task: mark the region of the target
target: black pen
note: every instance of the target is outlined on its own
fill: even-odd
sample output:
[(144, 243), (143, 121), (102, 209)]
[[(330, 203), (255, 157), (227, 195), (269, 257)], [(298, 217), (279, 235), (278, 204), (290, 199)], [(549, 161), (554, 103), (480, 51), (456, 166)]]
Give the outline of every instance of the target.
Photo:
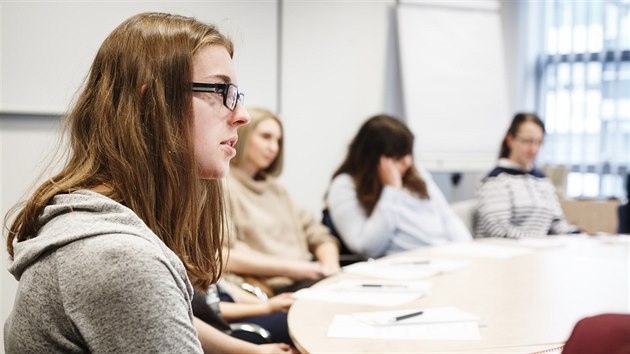
[(423, 314), (423, 311), (416, 311), (418, 312), (414, 312), (403, 315), (398, 316), (393, 318), (394, 319), (390, 322), (396, 322), (404, 320), (410, 318), (418, 316)]

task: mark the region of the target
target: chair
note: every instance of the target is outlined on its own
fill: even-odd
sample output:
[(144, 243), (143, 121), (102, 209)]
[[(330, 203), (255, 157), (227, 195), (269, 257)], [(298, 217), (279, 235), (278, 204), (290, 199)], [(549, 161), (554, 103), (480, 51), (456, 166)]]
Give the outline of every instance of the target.
[(625, 204), (619, 205), (618, 210), (618, 234), (630, 234), (630, 174), (626, 174), (626, 181), (625, 185), (627, 198)]
[[(242, 283), (240, 284), (240, 288), (249, 293), (264, 301), (269, 301), (269, 296), (273, 294), (273, 291), (267, 286), (258, 281), (255, 285), (253, 279), (254, 278), (246, 277)], [(263, 284), (265, 287), (261, 287)]]
[(250, 323), (228, 323), (221, 315), (219, 307), (219, 297), (217, 287), (213, 283), (206, 294), (195, 290), (192, 302), (193, 315), (198, 318), (225, 333), (231, 336), (259, 344), (269, 343), (273, 342), (270, 332), (264, 328), (256, 324)]
[(630, 314), (603, 314), (581, 319), (575, 326), (569, 338), (565, 344), (562, 354), (579, 354), (583, 353), (596, 354), (630, 354)]
[(624, 204), (618, 206), (618, 234), (630, 234), (630, 200)]
[(322, 212), (322, 224), (328, 227), (331, 234), (338, 239), (340, 250), (339, 248), (340, 253), (339, 258), (341, 266), (349, 265), (355, 263), (368, 260), (363, 256), (350, 251), (337, 231), (333, 223), (329, 210), (326, 207)]
[(475, 235), (475, 224), (477, 215), (477, 210), (478, 200), (475, 198), (454, 202), (450, 205), (455, 214), (462, 220), (469, 231), (470, 231), (471, 235)]

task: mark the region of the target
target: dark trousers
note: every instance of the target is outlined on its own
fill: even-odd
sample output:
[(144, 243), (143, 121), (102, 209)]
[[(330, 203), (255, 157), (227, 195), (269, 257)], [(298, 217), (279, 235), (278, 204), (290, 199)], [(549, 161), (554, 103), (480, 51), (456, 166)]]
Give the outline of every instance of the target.
[[(243, 322), (257, 324), (259, 325), (271, 333), (271, 337), (274, 342), (282, 342), (294, 346), (293, 342), (290, 338), (288, 328), (287, 313), (282, 312), (272, 313), (272, 314), (249, 317), (236, 322)], [(238, 332), (233, 334), (234, 337), (256, 344), (266, 344), (259, 336), (250, 333), (242, 332)], [(228, 294), (221, 293), (220, 296), (221, 301), (234, 302), (234, 300)]]

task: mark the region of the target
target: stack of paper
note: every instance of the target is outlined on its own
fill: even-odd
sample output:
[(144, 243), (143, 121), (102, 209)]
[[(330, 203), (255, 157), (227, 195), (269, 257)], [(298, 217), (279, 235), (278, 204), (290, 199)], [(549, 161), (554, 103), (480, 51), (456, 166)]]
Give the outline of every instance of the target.
[(357, 263), (344, 267), (343, 271), (349, 273), (386, 279), (395, 280), (403, 280), (420, 279), (432, 276), (437, 274), (456, 271), (467, 266), (469, 262), (452, 260), (432, 260), (412, 258), (394, 258), (394, 259), (370, 261)]
[(478, 328), (479, 318), (472, 314), (463, 311), (455, 307), (443, 307), (441, 308), (413, 309), (390, 311), (366, 312), (335, 316), (328, 330), (328, 337), (347, 338), (398, 339), (433, 340), (479, 340), (480, 336)]
[(298, 299), (306, 299), (319, 301), (347, 303), (377, 306), (397, 306), (419, 298), (427, 294), (431, 286), (429, 282), (417, 281), (413, 282), (393, 281), (349, 280), (346, 280), (324, 286), (319, 286), (315, 288), (302, 289), (292, 295)]

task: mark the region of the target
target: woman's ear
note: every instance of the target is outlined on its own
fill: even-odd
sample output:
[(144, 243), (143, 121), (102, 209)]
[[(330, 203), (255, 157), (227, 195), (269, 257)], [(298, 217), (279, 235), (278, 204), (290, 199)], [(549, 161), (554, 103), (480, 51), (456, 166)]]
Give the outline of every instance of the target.
[(506, 143), (509, 149), (511, 150), (512, 148), (514, 138), (512, 134), (510, 133), (508, 133), (506, 137)]
[(147, 84), (143, 84), (140, 88), (140, 99), (142, 100), (144, 97), (145, 92), (146, 94), (147, 88)]

